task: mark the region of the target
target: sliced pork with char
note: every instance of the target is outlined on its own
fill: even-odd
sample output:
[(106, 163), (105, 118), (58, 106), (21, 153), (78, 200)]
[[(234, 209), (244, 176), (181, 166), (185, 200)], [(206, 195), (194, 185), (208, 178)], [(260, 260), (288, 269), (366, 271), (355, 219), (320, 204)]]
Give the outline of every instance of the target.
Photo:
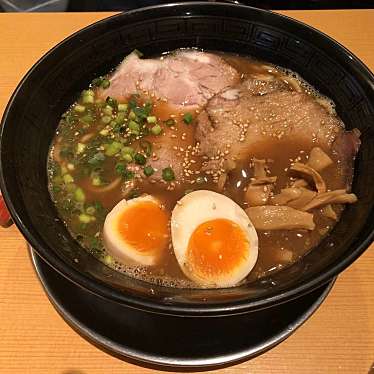
[(146, 94), (166, 101), (171, 105), (175, 105), (176, 109), (193, 110), (204, 106), (211, 97), (222, 90), (239, 82), (240, 76), (236, 70), (219, 56), (208, 53), (190, 50), (186, 50), (155, 59), (141, 59), (135, 51), (126, 57), (116, 70), (110, 79), (110, 87), (100, 92), (103, 98), (109, 96), (119, 99), (124, 99), (135, 93)]
[(355, 157), (359, 149), (361, 143), (360, 138), (360, 133), (358, 129), (354, 129), (350, 131), (341, 132), (334, 143), (332, 148), (334, 153), (336, 153), (338, 157), (341, 161), (340, 165), (342, 175), (346, 176), (345, 177), (345, 186), (347, 190), (350, 190), (352, 182), (353, 175), (352, 170), (353, 170)]
[(323, 149), (330, 149), (336, 138), (341, 136), (344, 132), (344, 125), (339, 118), (331, 114), (311, 96), (303, 92), (290, 91), (281, 81), (260, 81), (250, 79), (240, 84), (225, 90), (211, 99), (205, 110), (199, 115), (196, 136), (200, 144), (201, 153), (211, 159), (206, 168), (211, 168), (219, 173), (224, 167), (225, 160), (230, 159), (235, 161), (246, 158), (251, 152), (251, 146), (258, 142), (270, 141), (276, 145), (277, 140), (291, 139), (311, 147), (317, 146)]

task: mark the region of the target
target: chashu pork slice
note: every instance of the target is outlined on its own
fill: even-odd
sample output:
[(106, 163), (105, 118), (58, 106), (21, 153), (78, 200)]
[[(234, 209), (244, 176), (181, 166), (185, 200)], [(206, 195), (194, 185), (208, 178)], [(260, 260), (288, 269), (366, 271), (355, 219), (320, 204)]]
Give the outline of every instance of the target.
[(194, 110), (205, 106), (210, 98), (222, 90), (239, 82), (240, 76), (236, 69), (226, 62), (219, 55), (192, 50), (181, 50), (160, 58), (142, 59), (135, 51), (127, 56), (117, 68), (110, 79), (110, 88), (98, 91), (102, 98), (109, 96), (119, 99), (125, 99), (135, 93), (148, 95), (168, 102), (169, 105), (174, 105), (176, 110)]
[(213, 174), (225, 171), (225, 165), (231, 164), (237, 160), (244, 159), (251, 154), (251, 147), (256, 143), (269, 141), (275, 145), (280, 140), (290, 139), (299, 141), (303, 144), (324, 149), (332, 149), (344, 159), (348, 158), (346, 148), (351, 148), (348, 156), (352, 161), (358, 148), (348, 145), (359, 143), (359, 139), (355, 136), (354, 132), (346, 132), (342, 121), (315, 100), (312, 96), (302, 92), (291, 91), (275, 81), (268, 82), (249, 79), (235, 86), (228, 88), (212, 98), (204, 110), (199, 114), (196, 132), (196, 139), (200, 144), (200, 153), (208, 158), (205, 168), (211, 170)]

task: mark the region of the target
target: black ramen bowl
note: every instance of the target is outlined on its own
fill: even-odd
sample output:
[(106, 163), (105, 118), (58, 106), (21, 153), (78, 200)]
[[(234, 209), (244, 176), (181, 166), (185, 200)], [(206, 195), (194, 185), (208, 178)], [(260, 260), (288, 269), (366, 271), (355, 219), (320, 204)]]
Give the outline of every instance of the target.
[[(181, 3), (145, 8), (107, 18), (76, 33), (59, 44), (37, 62), (18, 86), (7, 107), (2, 121), (1, 138), (1, 188), (14, 222), (37, 253), (57, 271), (78, 285), (104, 298), (143, 310), (172, 315), (213, 316), (243, 313), (277, 305), (308, 293), (329, 281), (362, 254), (372, 241), (374, 231), (374, 189), (372, 185), (374, 178), (374, 77), (366, 67), (351, 53), (329, 37), (301, 23), (277, 14), (244, 6), (214, 3)], [(298, 73), (321, 92), (334, 100), (338, 113), (349, 129), (356, 127), (362, 132), (362, 145), (356, 161), (353, 191), (358, 197), (358, 202), (347, 207), (342, 217), (330, 235), (323, 240), (320, 245), (292, 266), (255, 282), (228, 289), (213, 290), (181, 289), (156, 286), (130, 278), (107, 267), (85, 251), (71, 236), (60, 219), (48, 192), (46, 161), (49, 147), (61, 115), (95, 76), (107, 73), (135, 48), (141, 50), (147, 57), (182, 47), (190, 47), (249, 55), (290, 69)]]

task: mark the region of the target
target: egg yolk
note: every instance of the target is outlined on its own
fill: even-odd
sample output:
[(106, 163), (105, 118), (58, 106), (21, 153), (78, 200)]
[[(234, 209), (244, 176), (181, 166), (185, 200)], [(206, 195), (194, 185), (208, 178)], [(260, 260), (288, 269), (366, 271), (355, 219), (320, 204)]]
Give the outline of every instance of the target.
[(195, 229), (190, 238), (187, 253), (188, 262), (191, 267), (191, 271), (195, 272), (203, 277), (213, 277), (219, 275), (227, 274), (231, 272), (244, 261), (248, 258), (248, 253), (249, 243), (245, 234), (241, 227), (234, 222), (227, 219), (214, 219), (201, 224)]
[(131, 206), (128, 206), (119, 216), (118, 221), (118, 231), (125, 242), (129, 244), (139, 252), (156, 252), (161, 251), (166, 248), (169, 242), (169, 227), (168, 229), (169, 214), (158, 205), (153, 202), (148, 201), (146, 202), (140, 202)]

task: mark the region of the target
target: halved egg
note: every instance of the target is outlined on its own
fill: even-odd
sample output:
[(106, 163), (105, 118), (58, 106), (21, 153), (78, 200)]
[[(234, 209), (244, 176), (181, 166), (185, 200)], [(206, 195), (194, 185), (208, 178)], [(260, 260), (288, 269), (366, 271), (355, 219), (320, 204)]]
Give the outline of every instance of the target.
[(150, 195), (146, 195), (129, 200), (121, 200), (106, 217), (103, 230), (103, 239), (106, 250), (116, 259), (124, 263), (137, 264), (148, 266), (157, 265), (168, 247), (170, 235), (169, 232), (169, 221), (170, 215), (163, 207), (159, 200)]
[(207, 287), (230, 287), (237, 284), (246, 277), (253, 268), (257, 260), (258, 254), (258, 239), (256, 231), (244, 210), (230, 198), (216, 192), (205, 190), (200, 190), (189, 193), (180, 200), (172, 211), (171, 225), (172, 240), (176, 258), (182, 270), (187, 277), (200, 285)]

